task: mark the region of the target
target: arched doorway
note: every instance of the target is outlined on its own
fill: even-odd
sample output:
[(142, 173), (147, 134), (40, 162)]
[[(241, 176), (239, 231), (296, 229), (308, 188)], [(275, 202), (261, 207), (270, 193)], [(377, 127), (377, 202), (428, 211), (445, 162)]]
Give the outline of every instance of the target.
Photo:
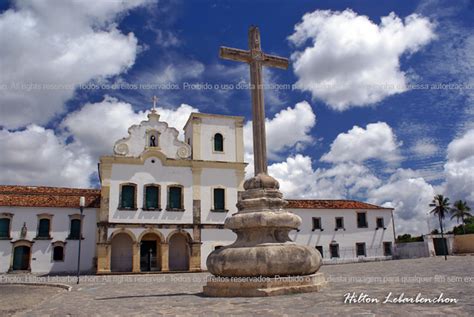
[(133, 267), (133, 240), (128, 234), (124, 233), (119, 233), (113, 237), (111, 244), (111, 272), (131, 272)]
[(169, 271), (185, 271), (189, 270), (189, 249), (188, 238), (184, 234), (178, 233), (174, 233), (169, 240)]
[(144, 234), (140, 241), (140, 271), (161, 271), (161, 254), (160, 249), (161, 245), (161, 241), (160, 237), (156, 234), (152, 232)]
[(29, 270), (30, 268), (30, 258), (31, 248), (28, 246), (21, 245), (23, 246), (18, 246), (14, 248), (13, 261), (12, 269), (15, 270)]

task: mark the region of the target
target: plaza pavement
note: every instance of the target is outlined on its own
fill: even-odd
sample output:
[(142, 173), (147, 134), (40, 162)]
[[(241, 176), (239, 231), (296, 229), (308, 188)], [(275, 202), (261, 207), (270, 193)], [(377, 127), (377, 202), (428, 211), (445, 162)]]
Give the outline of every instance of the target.
[[(161, 274), (121, 275), (105, 276), (83, 276), (80, 285), (74, 284), (75, 278), (62, 277), (58, 280), (50, 278), (52, 282), (64, 282), (74, 287), (71, 292), (57, 288), (33, 286), (0, 285), (0, 315), (33, 316), (222, 316), (376, 316), (474, 316), (474, 256), (456, 256), (444, 261), (443, 257), (323, 266), (320, 271), (325, 273), (329, 283), (321, 292), (262, 298), (205, 298), (200, 293), (209, 273)], [(423, 298), (438, 298), (442, 292), (444, 297), (458, 300), (456, 304), (404, 304), (382, 303), (391, 291), (393, 295), (389, 298), (398, 297), (402, 292), (406, 297), (415, 297), (419, 292)], [(364, 292), (370, 298), (379, 300), (378, 304), (354, 303), (344, 303), (344, 295), (354, 292), (357, 297)], [(13, 279), (20, 281), (28, 278), (31, 282), (35, 276), (0, 275), (0, 281), (7, 282)]]

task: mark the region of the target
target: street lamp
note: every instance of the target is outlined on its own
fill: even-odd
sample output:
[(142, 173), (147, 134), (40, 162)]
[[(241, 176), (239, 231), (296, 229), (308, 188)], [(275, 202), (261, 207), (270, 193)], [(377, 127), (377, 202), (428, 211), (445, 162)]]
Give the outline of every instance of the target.
[(85, 204), (85, 197), (81, 196), (80, 199), (79, 203), (80, 209), (80, 225), (79, 236), (78, 253), (77, 272), (77, 284), (79, 284), (80, 268), (81, 247), (82, 233), (82, 227), (83, 215), (83, 211)]

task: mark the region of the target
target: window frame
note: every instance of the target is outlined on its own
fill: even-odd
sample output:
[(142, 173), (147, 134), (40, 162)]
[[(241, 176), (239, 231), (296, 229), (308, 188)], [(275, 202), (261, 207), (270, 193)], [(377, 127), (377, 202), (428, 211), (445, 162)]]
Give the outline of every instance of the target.
[[(159, 140), (161, 135), (160, 132), (154, 129), (150, 129), (146, 131), (146, 144), (145, 148), (148, 149), (160, 149), (160, 145)], [(150, 144), (151, 136), (155, 136), (155, 140), (156, 144), (155, 146), (151, 146)]]
[[(121, 183), (119, 186), (119, 205), (117, 209), (120, 210), (131, 211), (138, 210), (137, 205), (137, 188), (138, 188), (137, 184), (129, 182), (125, 183)], [(127, 207), (123, 207), (123, 187), (126, 186), (130, 186), (134, 188), (134, 192), (133, 207), (131, 208)]]
[[(356, 213), (356, 222), (357, 228), (368, 228), (367, 212), (363, 211), (359, 211), (357, 212)], [(359, 214), (364, 214), (365, 216), (365, 225), (361, 226), (359, 224)]]
[[(54, 262), (65, 262), (66, 253), (65, 251), (66, 247), (65, 249), (66, 242), (60, 241), (55, 241), (57, 242), (52, 243), (51, 261)], [(62, 260), (55, 260), (54, 253), (54, 251), (56, 247), (61, 247), (62, 249)]]
[[(72, 214), (74, 215), (69, 215), (69, 233), (67, 239), (68, 240), (80, 240), (78, 239), (84, 240), (83, 231), (83, 222), (85, 215), (81, 216), (80, 214)], [(76, 220), (80, 221), (80, 229), (79, 233), (80, 237), (79, 238), (71, 236), (72, 232), (72, 223), (75, 219)]]
[(8, 228), (7, 235), (3, 237), (1, 236), (0, 235), (0, 240), (10, 240), (12, 239), (11, 234), (12, 222), (13, 214), (4, 212), (5, 213), (0, 213), (0, 219), (7, 219), (8, 221)]
[[(162, 210), (161, 205), (161, 187), (159, 184), (153, 183), (148, 183), (150, 184), (145, 184), (143, 187), (143, 205), (142, 210), (149, 211), (160, 211)], [(157, 207), (155, 208), (149, 208), (147, 205), (147, 188), (149, 187), (153, 187), (157, 188)]]
[[(333, 258), (340, 258), (340, 251), (339, 244), (337, 243), (332, 243), (329, 245), (330, 249), (330, 256), (331, 260)], [(336, 254), (334, 257), (332, 250), (333, 250), (332, 247), (336, 247)]]
[[(356, 257), (367, 257), (367, 252), (366, 243), (364, 242), (356, 242)], [(360, 255), (359, 252), (359, 246), (362, 246), (363, 248), (363, 255)]]
[[(227, 189), (222, 186), (218, 186), (216, 187), (212, 187), (211, 190), (211, 203), (212, 205), (211, 212), (228, 212), (228, 209), (226, 208), (227, 204)], [(215, 205), (215, 190), (223, 190), (224, 192), (224, 208), (222, 209), (217, 209)]]
[(322, 258), (324, 258), (324, 249), (322, 245), (316, 245), (315, 247), (319, 252), (320, 253)]
[[(341, 230), (339, 229), (345, 230), (344, 221), (344, 217), (340, 216), (341, 217), (335, 217), (335, 231)], [(338, 227), (338, 219), (341, 219), (342, 225), (343, 226)]]
[[(183, 212), (185, 211), (184, 204), (184, 186), (179, 184), (173, 184), (167, 186), (167, 202), (166, 209), (167, 211), (178, 212)], [(172, 208), (170, 207), (171, 197), (170, 192), (171, 194), (171, 188), (180, 188), (181, 192), (180, 203), (181, 204), (180, 208)]]
[[(53, 216), (52, 214), (48, 214), (44, 213), (42, 214), (38, 214), (37, 217), (37, 230), (35, 239), (38, 240), (50, 240), (52, 239), (51, 234), (52, 220)], [(40, 236), (40, 225), (42, 220), (47, 220), (49, 221), (48, 228), (48, 235), (46, 236)]]
[[(383, 230), (387, 229), (385, 227), (384, 217), (376, 217), (376, 230), (381, 229), (385, 229)], [(379, 225), (378, 221), (381, 220), (382, 224), (382, 226), (379, 226)]]
[[(322, 221), (321, 217), (312, 217), (312, 231), (318, 230), (323, 231), (325, 230), (322, 227)], [(319, 225), (317, 228), (315, 225), (315, 221), (317, 220), (319, 221)]]
[[(212, 138), (213, 143), (212, 147), (213, 149), (213, 153), (217, 153), (221, 154), (224, 153), (225, 148), (224, 145), (224, 141), (225, 139), (223, 134), (219, 132), (215, 132)], [(221, 139), (221, 146), (222, 150), (216, 150), (216, 136), (219, 135), (220, 135)]]

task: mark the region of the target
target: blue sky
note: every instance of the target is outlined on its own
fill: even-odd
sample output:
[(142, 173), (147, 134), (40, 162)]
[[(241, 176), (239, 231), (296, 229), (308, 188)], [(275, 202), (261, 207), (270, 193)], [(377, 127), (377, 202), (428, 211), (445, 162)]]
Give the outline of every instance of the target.
[[(0, 142), (5, 154), (0, 160), (3, 172), (0, 183), (81, 187), (97, 186), (96, 164), (99, 155), (110, 153), (113, 142), (126, 133), (126, 127), (144, 118), (154, 94), (158, 96), (161, 116), (179, 129), (191, 111), (244, 116), (251, 121), (250, 94), (246, 89), (183, 89), (185, 84), (207, 83), (224, 87), (248, 82), (248, 66), (218, 59), (218, 47), (225, 46), (247, 49), (247, 28), (254, 24), (260, 28), (263, 51), (290, 58), (290, 68), (285, 71), (274, 69), (264, 71), (266, 84), (309, 85), (303, 89), (267, 90), (265, 95), (268, 124), (270, 170), (279, 180), (287, 197), (316, 198), (352, 198), (395, 207), (398, 229), (409, 232), (425, 231), (427, 205), (435, 193), (443, 193), (453, 200), (462, 199), (474, 204), (474, 126), (473, 122), (474, 79), (474, 3), (470, 1), (156, 1), (151, 0), (88, 2), (64, 2), (52, 0), (39, 3), (20, 1), (3, 1), (0, 5), (1, 57), (0, 68)], [(131, 84), (175, 84), (178, 89), (88, 89), (94, 85)], [(27, 89), (14, 84), (65, 84), (59, 89)], [(444, 87), (436, 89), (435, 84), (469, 85), (462, 90)], [(251, 146), (246, 145), (246, 158), (251, 162)], [(384, 88), (379, 86), (394, 84), (403, 86)], [(422, 89), (413, 89), (406, 85), (421, 85)]]

